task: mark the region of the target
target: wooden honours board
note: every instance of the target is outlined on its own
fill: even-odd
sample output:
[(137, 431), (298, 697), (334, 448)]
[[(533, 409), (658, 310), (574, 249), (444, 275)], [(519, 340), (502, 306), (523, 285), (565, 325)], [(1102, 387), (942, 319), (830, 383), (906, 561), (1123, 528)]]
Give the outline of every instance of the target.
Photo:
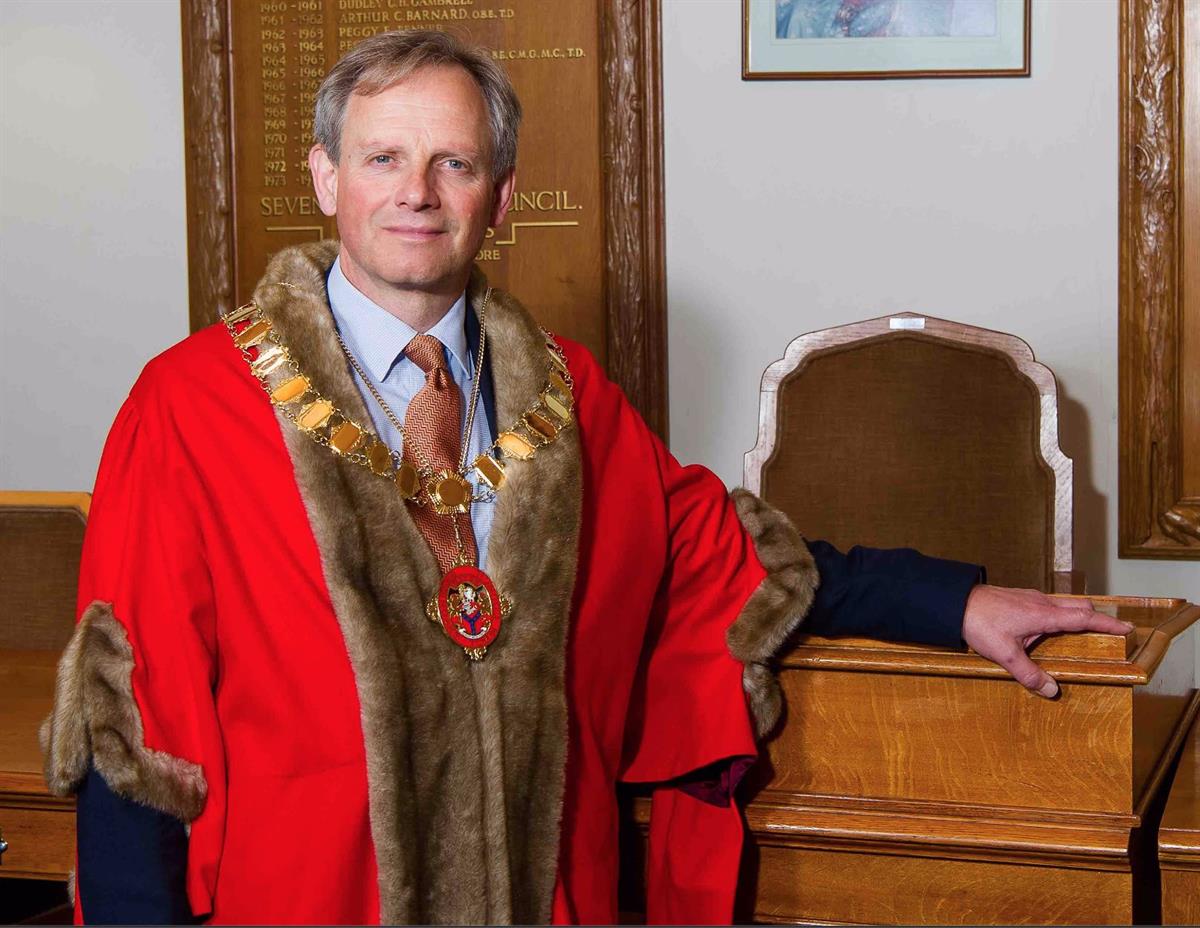
[(192, 329), (248, 299), (271, 254), (284, 246), (336, 236), (336, 222), (320, 213), (307, 168), (316, 89), (332, 65), (361, 39), (392, 29), (431, 28), (448, 31), (485, 48), (510, 74), (524, 107), (514, 203), (503, 225), (491, 231), (475, 260), (493, 283), (515, 294), (547, 327), (587, 344), (660, 434), (665, 430), (665, 334), (659, 209), (661, 145), (658, 120), (658, 3), (630, 5), (611, 0), (234, 0), (183, 0)]

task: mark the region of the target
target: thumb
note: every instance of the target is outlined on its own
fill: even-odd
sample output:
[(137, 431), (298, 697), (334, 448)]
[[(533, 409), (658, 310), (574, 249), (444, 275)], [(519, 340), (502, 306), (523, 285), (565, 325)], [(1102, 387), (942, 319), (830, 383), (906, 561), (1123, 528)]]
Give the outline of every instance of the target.
[(1001, 662), (1017, 682), (1024, 686), (1033, 693), (1048, 699), (1054, 699), (1059, 694), (1059, 687), (1056, 681), (1036, 664), (1023, 650), (1017, 650), (1010, 659)]

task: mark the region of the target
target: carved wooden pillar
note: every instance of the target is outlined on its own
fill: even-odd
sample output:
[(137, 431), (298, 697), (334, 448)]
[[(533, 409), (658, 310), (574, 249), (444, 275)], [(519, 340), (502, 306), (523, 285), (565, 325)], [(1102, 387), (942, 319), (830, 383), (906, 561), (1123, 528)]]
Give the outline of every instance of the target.
[(232, 176), (228, 79), (229, 55), (227, 9), (224, 3), (213, 0), (181, 0), (184, 83), (186, 193), (189, 274), (189, 315), (191, 331), (196, 331), (233, 307)]
[(666, 377), (667, 361), (665, 270), (663, 237), (662, 138), (659, 0), (611, 0), (602, 4), (601, 33), (604, 50), (603, 72), (605, 84), (603, 99), (604, 195), (609, 226), (606, 238), (606, 299), (609, 316), (609, 373), (660, 436), (667, 435)]
[[(1188, 108), (1195, 114), (1200, 87), (1186, 87), (1181, 50), (1186, 45), (1184, 0), (1123, 0), (1121, 16), (1120, 314), (1120, 553), (1122, 557), (1200, 558), (1200, 462), (1194, 459), (1200, 445), (1200, 376), (1191, 372), (1200, 364), (1200, 296), (1195, 265), (1185, 274), (1184, 259), (1184, 133)], [(1195, 226), (1196, 205), (1187, 205)], [(1184, 448), (1191, 446), (1193, 457), (1189, 460)]]

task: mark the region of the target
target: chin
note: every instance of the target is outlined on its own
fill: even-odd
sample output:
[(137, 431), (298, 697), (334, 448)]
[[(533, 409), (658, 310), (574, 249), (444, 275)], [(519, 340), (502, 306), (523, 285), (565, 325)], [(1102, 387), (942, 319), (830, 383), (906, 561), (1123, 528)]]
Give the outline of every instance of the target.
[(388, 269), (380, 276), (394, 287), (406, 289), (426, 289), (440, 288), (445, 285), (455, 276), (453, 272), (446, 268), (423, 268), (400, 267)]

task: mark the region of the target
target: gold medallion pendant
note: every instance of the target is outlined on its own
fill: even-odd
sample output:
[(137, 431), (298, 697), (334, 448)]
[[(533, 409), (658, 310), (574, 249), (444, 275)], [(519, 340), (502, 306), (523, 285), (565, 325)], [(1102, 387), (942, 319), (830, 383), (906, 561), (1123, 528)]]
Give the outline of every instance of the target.
[(430, 496), (434, 510), (439, 514), (445, 515), (467, 512), (472, 496), (472, 486), (460, 473), (444, 471), (437, 474), (431, 483)]
[(439, 623), (448, 637), (456, 644), (463, 648), (468, 658), (475, 661), (483, 661), (488, 646), (496, 640), (503, 622), (512, 607), (509, 600), (499, 594), (492, 580), (485, 572), (470, 564), (462, 564), (452, 568), (443, 576), (437, 595), (427, 606), (427, 614), (430, 620)]

